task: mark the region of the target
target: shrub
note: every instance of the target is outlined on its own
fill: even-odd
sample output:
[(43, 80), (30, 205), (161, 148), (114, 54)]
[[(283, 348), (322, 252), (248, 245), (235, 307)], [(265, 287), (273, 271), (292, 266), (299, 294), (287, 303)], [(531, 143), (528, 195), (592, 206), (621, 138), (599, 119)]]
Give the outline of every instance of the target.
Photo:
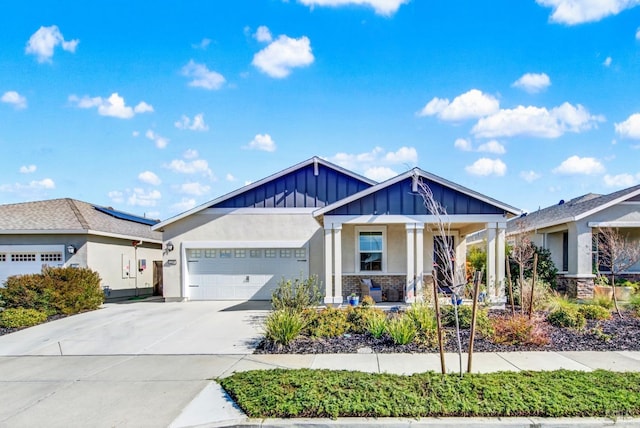
[(383, 313), (381, 309), (369, 306), (350, 307), (350, 306), (345, 309), (348, 325), (348, 331), (355, 333), (363, 333), (367, 331), (370, 318), (374, 316), (378, 313)]
[(364, 296), (361, 301), (360, 304), (362, 307), (366, 307), (375, 306), (375, 301), (372, 296), (366, 295), (368, 296)]
[(409, 316), (404, 315), (402, 316), (395, 317), (388, 321), (387, 326), (387, 331), (395, 344), (400, 345), (405, 345), (411, 343), (416, 336), (417, 331), (414, 323)]
[(416, 337), (417, 341), (428, 346), (433, 346), (437, 345), (437, 323), (434, 310), (428, 305), (424, 303), (415, 303), (406, 311), (406, 316), (412, 320), (417, 330)]
[[(552, 260), (550, 250), (535, 246), (533, 243), (534, 250), (538, 255), (537, 276), (539, 280), (550, 285), (552, 289), (557, 289), (556, 277), (558, 270)], [(517, 283), (515, 280), (519, 277), (519, 265), (512, 259), (510, 259), (510, 268), (511, 276), (514, 280), (514, 287)], [(524, 268), (524, 277), (527, 279), (531, 278), (533, 274), (533, 267), (532, 264)]]
[[(552, 299), (552, 292), (549, 284), (543, 281), (537, 281), (534, 288), (534, 292), (533, 309), (534, 311), (543, 309), (547, 307)], [(516, 300), (528, 311), (531, 294), (531, 281), (526, 281), (525, 287), (519, 288), (516, 293)]]
[(547, 316), (547, 321), (551, 324), (557, 327), (570, 328), (574, 328), (579, 329), (584, 327), (586, 322), (585, 317), (580, 313), (575, 305), (560, 307), (550, 312)]
[(347, 318), (347, 312), (342, 310), (329, 307), (318, 312), (313, 320), (308, 327), (309, 335), (313, 337), (335, 337), (343, 335), (349, 328), (349, 324)]
[(614, 303), (612, 299), (607, 296), (601, 295), (597, 295), (599, 296), (594, 296), (594, 297), (591, 301), (592, 304), (599, 306), (608, 310), (610, 310), (614, 307)]
[(540, 325), (540, 321), (535, 318), (530, 320), (527, 316), (519, 315), (514, 316), (500, 317), (492, 320), (493, 334), (493, 341), (498, 344), (515, 345), (532, 345), (541, 346), (549, 343), (549, 338)]
[(379, 339), (384, 335), (387, 330), (387, 319), (385, 314), (381, 312), (375, 312), (368, 320), (367, 330), (374, 338)]
[(611, 315), (608, 309), (602, 307), (602, 306), (591, 304), (584, 304), (578, 306), (578, 311), (585, 319), (592, 320), (601, 320), (610, 319)]
[(19, 308), (8, 308), (1, 312), (0, 313), (0, 326), (7, 328), (21, 328), (34, 326), (42, 323), (47, 320), (47, 313), (33, 309)]
[(300, 312), (306, 308), (319, 305), (321, 299), (321, 295), (319, 289), (317, 276), (312, 276), (308, 278), (298, 278), (291, 280), (282, 279), (272, 294), (272, 306), (274, 310), (287, 310), (295, 312)]
[(279, 310), (273, 312), (266, 318), (264, 328), (266, 338), (278, 345), (286, 346), (301, 333), (305, 325), (304, 319), (300, 313), (284, 310)]
[[(476, 330), (486, 337), (490, 337), (492, 333), (492, 327), (488, 317), (488, 309), (478, 307), (476, 315)], [(458, 305), (458, 311), (459, 325), (460, 329), (470, 329), (472, 320), (472, 306), (464, 305)], [(450, 327), (456, 327), (455, 316), (455, 307), (452, 305), (448, 305), (443, 308), (442, 317), (443, 326)]]
[(103, 303), (104, 295), (100, 285), (100, 276), (94, 271), (87, 268), (59, 267), (44, 267), (41, 274), (33, 274), (13, 276), (7, 279), (5, 288), (0, 290), (1, 297), (7, 308), (23, 308), (34, 309), (44, 312), (48, 315), (59, 313), (68, 315), (90, 310), (95, 310)]
[(635, 312), (637, 316), (640, 316), (640, 294), (635, 294), (637, 295), (633, 295), (631, 299), (628, 303), (628, 307)]

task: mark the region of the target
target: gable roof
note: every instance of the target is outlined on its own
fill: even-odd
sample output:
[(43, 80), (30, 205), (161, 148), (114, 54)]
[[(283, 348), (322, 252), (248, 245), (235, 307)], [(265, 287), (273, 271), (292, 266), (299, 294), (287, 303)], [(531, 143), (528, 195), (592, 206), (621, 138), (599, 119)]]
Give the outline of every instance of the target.
[(164, 227), (182, 219), (210, 208), (320, 208), (358, 192), (375, 184), (376, 182), (352, 172), (318, 157), (314, 157), (215, 199), (154, 225), (152, 230), (160, 230)]
[(514, 215), (519, 215), (521, 211), (511, 206), (418, 168), (415, 168), (406, 172), (318, 210), (313, 213), (316, 218), (323, 215), (395, 214), (420, 215), (429, 214), (424, 206), (422, 198), (415, 196), (419, 194), (411, 190), (413, 179), (421, 179), (433, 190), (434, 196), (446, 210), (448, 214), (499, 214), (508, 213)]
[(640, 185), (637, 185), (605, 195), (600, 195), (591, 193), (574, 198), (566, 202), (562, 201), (558, 204), (533, 212), (512, 220), (508, 224), (507, 233), (515, 231), (519, 224), (523, 224), (525, 230), (534, 230), (553, 226), (569, 222), (577, 221), (624, 201), (638, 197), (640, 194)]
[(69, 198), (0, 205), (0, 234), (67, 234), (84, 233), (120, 237), (124, 239), (140, 239), (156, 243), (162, 243), (162, 234), (151, 230), (150, 223), (155, 221), (105, 207), (95, 205)]

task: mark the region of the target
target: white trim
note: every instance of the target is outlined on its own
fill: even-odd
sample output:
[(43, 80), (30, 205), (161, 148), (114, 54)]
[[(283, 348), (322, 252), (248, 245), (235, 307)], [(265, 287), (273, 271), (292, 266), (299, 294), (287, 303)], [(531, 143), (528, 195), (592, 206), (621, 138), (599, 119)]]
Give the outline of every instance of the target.
[(605, 221), (603, 222), (588, 222), (587, 225), (592, 228), (609, 227), (627, 228), (631, 228), (640, 227), (640, 221)]
[(599, 206), (591, 210), (579, 214), (574, 217), (574, 221), (577, 221), (587, 217), (593, 214), (623, 202), (628, 199), (633, 198), (638, 195), (640, 195), (640, 188), (634, 191), (623, 195), (613, 200)]
[[(386, 226), (355, 226), (355, 245), (354, 274), (371, 274), (375, 273), (382, 274), (386, 274), (387, 262), (387, 230)], [(360, 241), (359, 237), (361, 232), (381, 232), (382, 234), (383, 243), (381, 265), (381, 271), (362, 271), (360, 268)]]
[[(339, 215), (335, 216), (324, 216), (324, 228), (332, 228), (331, 224), (403, 224), (424, 223), (422, 224), (436, 223), (444, 218), (431, 215), (350, 215)], [(485, 223), (502, 221), (504, 217), (500, 214), (489, 214), (485, 215), (451, 215), (445, 216), (444, 221), (452, 224), (463, 223)]]
[(109, 237), (127, 240), (136, 241), (141, 241), (145, 243), (151, 243), (158, 244), (162, 245), (163, 241), (160, 239), (154, 239), (131, 235), (124, 235), (113, 233), (98, 231), (92, 230), (88, 230), (88, 234), (92, 235)]
[(47, 230), (43, 229), (37, 230), (32, 229), (28, 230), (3, 230), (2, 235), (89, 235), (109, 237), (133, 241), (134, 240), (139, 241), (141, 240), (148, 243), (161, 244), (164, 242), (160, 239), (156, 239), (130, 235), (126, 235), (89, 229), (70, 229)]
[(225, 249), (238, 249), (245, 248), (249, 249), (254, 248), (306, 248), (307, 241), (185, 241), (181, 243), (184, 249), (204, 249), (208, 248)]
[(312, 165), (316, 165), (320, 164), (328, 168), (342, 173), (362, 182), (373, 186), (377, 183), (372, 180), (315, 156), (314, 157), (259, 180), (248, 185), (244, 186), (229, 193), (207, 202), (152, 226), (152, 230), (159, 230), (168, 225), (232, 198), (245, 192), (251, 190), (271, 181), (277, 179), (302, 168)]
[(620, 205), (640, 205), (640, 201), (622, 201), (624, 202), (620, 202)]
[(317, 208), (310, 208), (208, 208), (196, 214), (198, 215), (275, 215), (306, 214), (311, 215)]
[(584, 279), (594, 278), (598, 276), (594, 274), (570, 274), (568, 275), (561, 275), (565, 278)]
[(36, 245), (6, 244), (8, 245), (0, 245), (0, 252), (9, 254), (10, 253), (15, 253), (34, 252), (38, 253), (60, 251), (63, 255), (63, 261), (65, 258), (66, 247), (65, 244)]

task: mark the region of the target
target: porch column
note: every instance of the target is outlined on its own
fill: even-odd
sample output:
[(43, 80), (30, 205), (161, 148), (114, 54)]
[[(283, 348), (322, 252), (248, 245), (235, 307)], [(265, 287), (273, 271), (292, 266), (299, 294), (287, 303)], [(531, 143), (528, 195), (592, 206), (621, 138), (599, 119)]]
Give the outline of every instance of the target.
[(325, 294), (324, 303), (327, 305), (333, 304), (333, 238), (333, 231), (329, 228), (324, 228), (324, 252), (325, 274)]
[(342, 250), (341, 237), (342, 223), (337, 225), (333, 225), (334, 233), (334, 294), (333, 301), (334, 305), (339, 305), (343, 303), (342, 288)]
[(496, 287), (496, 269), (497, 265), (496, 248), (497, 248), (496, 241), (496, 223), (487, 223), (486, 228), (487, 233), (486, 262), (487, 269), (486, 276), (487, 296), (490, 302), (495, 301), (497, 288)]
[(424, 223), (419, 223), (415, 225), (415, 258), (416, 280), (416, 297), (422, 299), (424, 298), (423, 282), (424, 268)]
[(505, 282), (506, 266), (505, 268), (506, 261), (505, 250), (506, 223), (497, 223), (496, 236), (495, 243), (496, 241), (496, 266), (495, 270), (496, 280), (495, 301), (499, 303), (506, 303)]
[(416, 294), (415, 285), (415, 224), (406, 224), (406, 234), (407, 232), (406, 241), (407, 241), (406, 254), (407, 267), (405, 291), (405, 302), (412, 303), (415, 301)]

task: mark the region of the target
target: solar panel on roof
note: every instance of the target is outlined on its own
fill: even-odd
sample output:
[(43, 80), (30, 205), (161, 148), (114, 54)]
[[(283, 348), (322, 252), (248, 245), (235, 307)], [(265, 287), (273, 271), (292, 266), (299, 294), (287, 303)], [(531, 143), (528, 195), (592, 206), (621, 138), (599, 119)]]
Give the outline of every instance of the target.
[(159, 220), (150, 219), (143, 217), (137, 216), (130, 214), (103, 207), (94, 206), (95, 209), (99, 211), (112, 216), (119, 219), (130, 221), (151, 226), (158, 224)]

